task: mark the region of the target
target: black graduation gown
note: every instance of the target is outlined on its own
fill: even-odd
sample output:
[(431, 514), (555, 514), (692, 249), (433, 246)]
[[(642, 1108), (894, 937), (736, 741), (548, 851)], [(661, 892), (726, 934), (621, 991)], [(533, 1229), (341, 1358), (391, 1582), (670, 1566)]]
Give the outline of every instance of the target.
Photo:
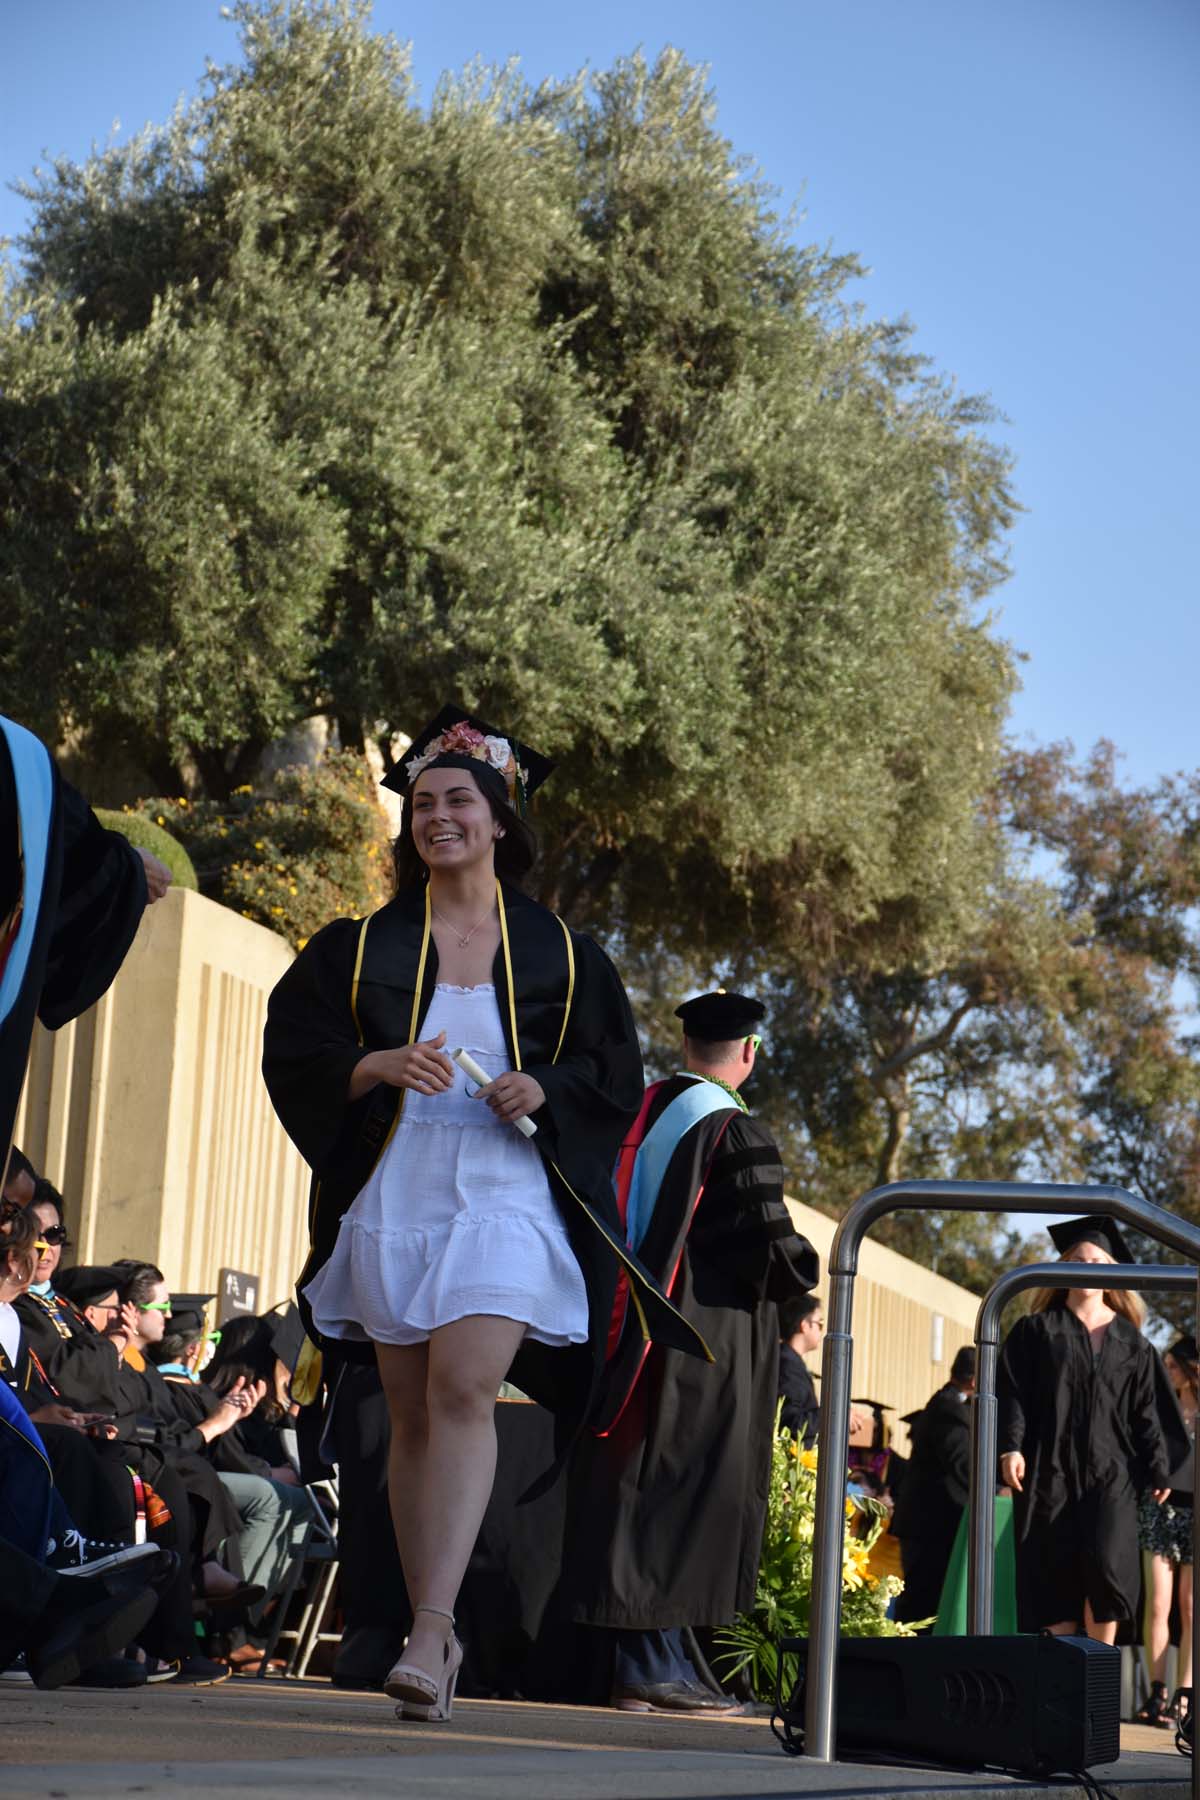
[[(21, 815), (34, 809), (19, 802), (10, 749), (4, 732), (0, 730), (0, 921), (22, 889), (25, 909), (34, 918), (34, 931), (16, 999), (0, 1023), (0, 1160), (6, 1157), (23, 1080), (35, 1014), (49, 1029), (56, 1029), (94, 1004), (111, 984), (135, 935), (149, 895), (142, 860), (124, 837), (101, 826), (81, 795), (61, 778), (46, 752), (46, 802), (37, 821)], [(48, 851), (43, 879), (36, 893), (28, 870), (20, 883), (16, 849), (44, 824), (48, 829)]]
[[(557, 1414), (559, 1449), (578, 1431), (599, 1381), (619, 1266), (630, 1272), (650, 1334), (700, 1357), (706, 1349), (624, 1246), (610, 1174), (624, 1134), (636, 1115), (642, 1094), (641, 1058), (629, 1003), (614, 967), (591, 939), (565, 928), (554, 914), (506, 884), (500, 889), (502, 941), (492, 970), (505, 1040), (513, 1066), (531, 1074), (547, 1093), (534, 1136), (588, 1289), (590, 1342), (561, 1349), (526, 1341), (510, 1371), (513, 1383)], [(351, 1105), (346, 1098), (351, 1072), (365, 1052), (417, 1041), (437, 983), (438, 955), (432, 936), (427, 889), (407, 889), (366, 921), (338, 919), (312, 938), (271, 994), (264, 1040), (263, 1077), (284, 1127), (313, 1170), (310, 1204), (310, 1253), (297, 1284), (305, 1329), (316, 1336), (303, 1289), (333, 1250), (341, 1217), (359, 1193), (387, 1140), (402, 1103), (402, 1091), (381, 1084)], [(371, 1349), (345, 1342), (338, 1349), (346, 1358)]]
[(1065, 1620), (1082, 1620), (1084, 1599), (1090, 1600), (1096, 1621), (1133, 1619), (1141, 1587), (1136, 1514), (1139, 1493), (1168, 1484), (1168, 1471), (1179, 1458), (1175, 1442), (1178, 1414), (1154, 1350), (1136, 1327), (1118, 1314), (1107, 1329), (1099, 1356), (1094, 1358), (1088, 1332), (1068, 1306), (1061, 1303), (1017, 1321), (1004, 1344), (999, 1366), (999, 1452), (1021, 1450), (1027, 1463), (1022, 1493), (1014, 1495), (1019, 1623), (1022, 1630), (1033, 1630)]
[(42, 1296), (27, 1292), (14, 1303), (25, 1335), (63, 1401), (81, 1411), (95, 1411), (115, 1415), (122, 1409), (120, 1390), (121, 1359), (112, 1341), (99, 1332), (65, 1297), (54, 1293)]
[(803, 1358), (786, 1343), (780, 1343), (778, 1379), (778, 1397), (783, 1401), (780, 1413), (780, 1430), (790, 1432), (805, 1446), (811, 1446), (818, 1437), (820, 1408), (812, 1375)]
[[(723, 1626), (752, 1604), (761, 1547), (774, 1431), (778, 1366), (778, 1302), (810, 1290), (820, 1277), (816, 1252), (795, 1230), (783, 1199), (783, 1172), (776, 1147), (765, 1128), (733, 1107), (709, 1115), (683, 1136), (666, 1169), (641, 1252), (647, 1265), (666, 1280), (679, 1261), (670, 1296), (712, 1348), (713, 1368), (655, 1344), (628, 1401), (604, 1437), (585, 1432), (572, 1452), (559, 1608), (576, 1623), (635, 1629)], [(664, 1084), (648, 1119), (649, 1126), (690, 1079), (681, 1075)], [(627, 1390), (622, 1344), (610, 1370), (620, 1400)]]
[(971, 1409), (964, 1392), (948, 1382), (934, 1395), (911, 1426), (912, 1448), (892, 1517), (891, 1532), (900, 1542), (906, 1588), (897, 1605), (897, 1616), (904, 1621), (920, 1621), (935, 1614), (962, 1513), (969, 1499)]

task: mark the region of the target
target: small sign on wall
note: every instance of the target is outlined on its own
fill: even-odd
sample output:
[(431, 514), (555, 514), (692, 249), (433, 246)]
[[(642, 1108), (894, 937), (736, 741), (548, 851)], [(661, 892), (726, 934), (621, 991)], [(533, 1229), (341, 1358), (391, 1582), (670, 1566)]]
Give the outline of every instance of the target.
[(223, 1267), (220, 1271), (217, 1299), (217, 1327), (236, 1317), (257, 1314), (261, 1279), (256, 1274)]

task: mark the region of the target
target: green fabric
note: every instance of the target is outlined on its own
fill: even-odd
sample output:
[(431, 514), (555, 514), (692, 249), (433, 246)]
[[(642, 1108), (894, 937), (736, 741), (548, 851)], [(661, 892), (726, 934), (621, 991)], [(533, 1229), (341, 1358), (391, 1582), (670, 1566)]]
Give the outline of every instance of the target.
[[(995, 1553), (994, 1558), (994, 1634), (1013, 1635), (1017, 1630), (1013, 1510), (1011, 1496), (1005, 1495), (994, 1498)], [(964, 1509), (946, 1573), (933, 1635), (962, 1636), (967, 1634), (967, 1513)]]

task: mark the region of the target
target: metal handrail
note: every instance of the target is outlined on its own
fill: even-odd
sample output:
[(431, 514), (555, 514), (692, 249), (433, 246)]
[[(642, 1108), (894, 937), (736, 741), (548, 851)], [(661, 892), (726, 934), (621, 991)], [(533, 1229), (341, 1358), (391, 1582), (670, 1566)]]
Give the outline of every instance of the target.
[(1188, 1258), (1190, 1263), (1200, 1263), (1200, 1230), (1153, 1204), (1114, 1186), (1043, 1183), (909, 1181), (873, 1189), (852, 1204), (837, 1227), (828, 1262), (827, 1329), (823, 1351), (820, 1438), (814, 1528), (814, 1557), (805, 1715), (805, 1755), (828, 1764), (835, 1760), (837, 1653), (840, 1630), (845, 1459), (835, 1448), (847, 1445), (851, 1394), (853, 1293), (861, 1241), (872, 1224), (892, 1212), (905, 1209), (1108, 1216), (1120, 1220)]

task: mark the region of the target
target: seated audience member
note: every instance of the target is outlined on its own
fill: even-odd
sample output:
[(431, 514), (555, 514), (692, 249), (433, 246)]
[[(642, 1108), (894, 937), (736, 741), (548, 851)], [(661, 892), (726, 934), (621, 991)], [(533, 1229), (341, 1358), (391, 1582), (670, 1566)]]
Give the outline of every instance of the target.
[(970, 1494), (970, 1402), (975, 1389), (975, 1349), (966, 1345), (955, 1353), (949, 1381), (943, 1385), (911, 1423), (912, 1447), (904, 1482), (893, 1513), (892, 1530), (900, 1541), (905, 1588), (897, 1603), (896, 1617), (904, 1622), (917, 1622), (933, 1618), (937, 1614), (943, 1584), (962, 1514)]
[(781, 1431), (790, 1432), (803, 1447), (816, 1442), (819, 1425), (819, 1404), (812, 1375), (802, 1358), (820, 1348), (824, 1329), (823, 1304), (818, 1294), (810, 1293), (782, 1303), (779, 1308), (780, 1346), (778, 1394), (782, 1402), (779, 1424)]
[(38, 1183), (30, 1209), (43, 1244), (32, 1284), (15, 1304), (28, 1342), (46, 1376), (66, 1404), (115, 1416), (120, 1409), (120, 1351), (112, 1336), (96, 1328), (56, 1285), (62, 1256), (69, 1245), (60, 1199), (50, 1185)]
[(295, 1410), (287, 1388), (304, 1334), (294, 1305), (279, 1313), (231, 1321), (223, 1327), (220, 1342), (200, 1385), (218, 1397), (243, 1384), (264, 1396), (220, 1446), (219, 1476), (237, 1503), (244, 1525), (239, 1545), (248, 1579), (266, 1588), (266, 1598), (249, 1614), (252, 1628), (262, 1623), (265, 1611), (285, 1581), (290, 1562), (303, 1541), (313, 1516), (310, 1499), (301, 1482), (287, 1441), (295, 1435), (287, 1427)]
[(219, 1505), (226, 1504), (210, 1469), (197, 1458), (195, 1465), (161, 1440), (153, 1419), (138, 1416), (139, 1393), (130, 1393), (131, 1374), (123, 1359), (137, 1309), (122, 1303), (117, 1291), (124, 1271), (113, 1266), (81, 1266), (59, 1274), (57, 1282), (82, 1323), (112, 1340), (119, 1362), (119, 1396), (110, 1451), (133, 1470), (134, 1486), (150, 1537), (179, 1553), (181, 1565), (177, 1581), (164, 1592), (162, 1605), (142, 1643), (152, 1662), (149, 1680), (170, 1679), (182, 1685), (206, 1685), (229, 1676), (226, 1667), (196, 1653), (192, 1598), (193, 1586), (204, 1597), (210, 1587), (219, 1587), (228, 1595), (240, 1594), (240, 1583), (214, 1559), (220, 1537), (209, 1554), (210, 1532), (216, 1531), (207, 1502), (206, 1483), (214, 1487)]
[(20, 1656), (27, 1659), (28, 1671), (39, 1689), (55, 1689), (104, 1663), (143, 1634), (157, 1603), (147, 1562), (99, 1571), (57, 1572), (0, 1535), (0, 1670), (11, 1668)]

